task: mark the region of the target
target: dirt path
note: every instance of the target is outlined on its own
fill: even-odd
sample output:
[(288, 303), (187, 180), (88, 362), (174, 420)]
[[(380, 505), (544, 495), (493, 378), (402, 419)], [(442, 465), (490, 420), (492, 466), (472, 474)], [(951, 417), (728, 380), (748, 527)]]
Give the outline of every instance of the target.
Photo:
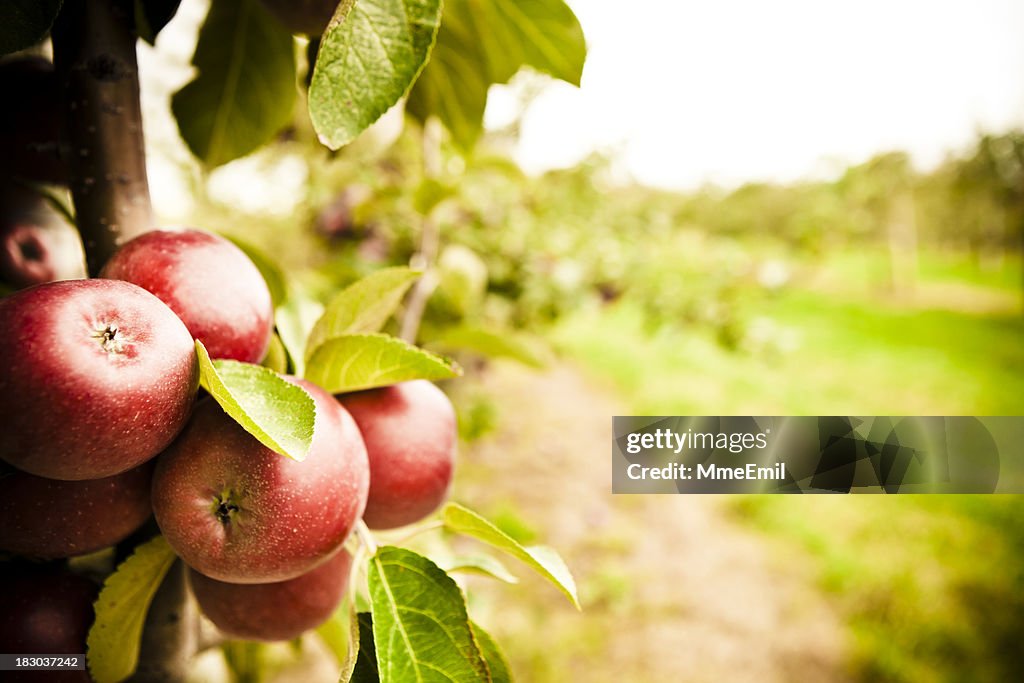
[(541, 375), (512, 367), (498, 367), (483, 380), (484, 388), (498, 398), (501, 427), (463, 453), (455, 491), (460, 500), (488, 514), (513, 515), (537, 532), (537, 541), (557, 547), (577, 577), (585, 610), (578, 614), (553, 589), (513, 567), (525, 579), (520, 586), (506, 586), (484, 579), (473, 580), (471, 611), (499, 637), (521, 681), (633, 681), (658, 683), (670, 681), (846, 681), (843, 628), (797, 559), (789, 558), (729, 517), (724, 498), (709, 496), (611, 496), (610, 491), (610, 416), (623, 411), (611, 397), (568, 366), (561, 366)]

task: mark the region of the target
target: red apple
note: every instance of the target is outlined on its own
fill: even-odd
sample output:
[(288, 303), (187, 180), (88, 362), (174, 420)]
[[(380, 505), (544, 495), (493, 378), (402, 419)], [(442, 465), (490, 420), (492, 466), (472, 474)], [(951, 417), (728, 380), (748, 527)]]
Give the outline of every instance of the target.
[(324, 31), (341, 0), (263, 0), (263, 3), (280, 22), (293, 33), (319, 37)]
[(77, 232), (45, 198), (29, 189), (6, 182), (0, 189), (0, 276), (6, 283), (20, 288), (56, 280), (86, 278), (83, 249)]
[(115, 475), (145, 463), (169, 444), (186, 423), (198, 383), (198, 368), (194, 345), (184, 325), (165, 304), (141, 288), (128, 283), (97, 279), (56, 282), (25, 289), (0, 300), (0, 413), (0, 458), (21, 470), (43, 477), (67, 480), (96, 479)]
[(151, 516), (150, 485), (153, 465), (152, 460), (142, 466), (108, 478), (80, 481), (63, 481), (48, 479), (21, 472), (0, 463), (0, 517), (4, 522), (0, 527), (0, 550), (26, 556), (51, 559), (68, 557), (92, 552), (117, 543), (139, 528)]
[(197, 230), (152, 231), (135, 238), (121, 247), (103, 268), (101, 277), (128, 281), (140, 286), (159, 297), (178, 315), (195, 338), (203, 342), (212, 357), (258, 363), (266, 353), (273, 329), (273, 306), (269, 290), (258, 269), (239, 248), (224, 238)]
[(338, 400), (348, 409), (360, 429), (369, 457), (371, 484), (364, 519), (369, 527), (379, 529), (399, 527), (418, 521), (437, 509), (447, 496), (452, 477), (456, 440), (456, 422), (454, 410), (447, 396), (433, 384), (423, 379), (339, 396)]
[(58, 83), (52, 64), (44, 58), (32, 56), (11, 58), (0, 63), (0, 92), (5, 93), (4, 102), (0, 110), (0, 175), (11, 175), (37, 182), (66, 184), (68, 175), (67, 165), (62, 153), (61, 117), (62, 105)]
[(158, 460), (153, 485), (153, 505), (158, 523), (168, 542), (189, 566), (212, 578), (233, 583), (267, 583), (292, 579), (315, 568), (339, 548), (365, 508), (369, 474), (365, 449), (352, 417), (323, 390), (303, 380), (290, 379), (310, 392), (316, 404), (315, 430), (312, 445), (304, 461), (299, 462), (271, 451), (242, 429), (211, 400), (201, 401), (183, 434)]
[[(50, 654), (83, 655), (86, 650), (87, 634), (94, 617), (93, 604), (99, 588), (86, 578), (73, 574), (55, 564), (37, 565), (13, 563), (0, 566), (0, 629), (0, 653), (35, 655)], [(6, 683), (41, 681), (60, 683), (87, 683), (91, 680), (85, 670), (68, 671), (4, 671), (0, 677)]]
[(194, 594), (203, 613), (227, 636), (248, 640), (275, 641), (291, 640), (323, 623), (334, 613), (343, 596), (348, 582), (352, 558), (343, 548), (324, 563), (312, 570), (295, 578), (280, 582), (261, 584), (236, 584), (217, 581), (190, 569), (190, 580)]

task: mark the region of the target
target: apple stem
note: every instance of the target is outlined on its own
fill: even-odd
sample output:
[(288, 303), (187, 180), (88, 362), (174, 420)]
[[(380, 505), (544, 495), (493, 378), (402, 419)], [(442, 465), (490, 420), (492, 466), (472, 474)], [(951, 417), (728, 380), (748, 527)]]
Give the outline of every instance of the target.
[(395, 545), (401, 546), (406, 544), (414, 538), (426, 533), (444, 528), (444, 522), (440, 520), (433, 520), (433, 521), (426, 523), (414, 528), (406, 535), (395, 542)]
[(52, 30), (54, 58), (65, 96), (65, 129), (69, 142), (70, 187), (76, 214), (76, 222), (83, 241), (89, 273), (94, 276), (122, 243), (153, 227), (154, 221), (146, 170), (134, 20), (134, 2), (130, 0), (66, 0)]
[(362, 519), (358, 519), (354, 527), (354, 531), (360, 542), (364, 546), (371, 557), (377, 554), (377, 545), (370, 530)]

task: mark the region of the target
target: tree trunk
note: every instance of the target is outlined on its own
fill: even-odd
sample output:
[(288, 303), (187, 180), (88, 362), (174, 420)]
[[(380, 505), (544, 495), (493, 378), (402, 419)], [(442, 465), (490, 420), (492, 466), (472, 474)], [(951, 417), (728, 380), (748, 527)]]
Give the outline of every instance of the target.
[(889, 255), (890, 287), (895, 294), (903, 294), (911, 292), (915, 286), (918, 267), (918, 247), (916, 217), (916, 208), (911, 194), (907, 193), (896, 198), (887, 216), (887, 243)]
[(199, 624), (197, 607), (188, 590), (187, 577), (187, 568), (181, 560), (176, 560), (159, 588), (147, 613), (137, 668), (129, 683), (178, 683), (186, 679), (192, 659), (198, 648)]
[(65, 93), (65, 127), (69, 142), (70, 187), (90, 274), (94, 276), (121, 244), (152, 227), (154, 223), (146, 171), (134, 24), (134, 3), (130, 0), (66, 0), (52, 32), (55, 64)]

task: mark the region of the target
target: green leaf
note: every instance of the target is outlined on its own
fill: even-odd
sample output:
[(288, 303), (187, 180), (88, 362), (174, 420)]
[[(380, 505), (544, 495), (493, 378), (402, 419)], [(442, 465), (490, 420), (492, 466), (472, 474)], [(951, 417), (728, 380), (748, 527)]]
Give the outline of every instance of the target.
[(287, 373), (288, 367), (288, 354), (278, 334), (274, 333), (271, 338), (266, 355), (261, 361), (261, 365), (277, 373), (283, 374)]
[(397, 338), (382, 334), (357, 334), (336, 337), (321, 344), (310, 357), (306, 369), (306, 378), (331, 393), (341, 393), (379, 387), (416, 379), (438, 380), (451, 378), (461, 374), (461, 369), (452, 361), (415, 347)]
[(196, 345), (200, 366), (200, 383), (228, 415), (264, 445), (278, 453), (300, 462), (307, 456), (313, 436), (316, 410), (314, 400), (302, 387), (287, 381), (270, 369), (257, 365), (230, 360), (211, 361), (205, 347), (197, 340)]
[(505, 656), (491, 636), (481, 627), (475, 621), (471, 621), (472, 630), (488, 668), (492, 683), (511, 683), (512, 679), (510, 668)]
[(483, 129), (483, 119), (490, 83), (485, 54), (480, 45), (484, 37), (478, 34), (470, 16), (452, 7), (459, 4), (459, 0), (448, 0), (442, 24), (430, 61), (411, 91), (406, 103), (406, 112), (422, 122), (436, 115), (450, 132), (457, 145), (468, 150), (475, 144)]
[(380, 681), (373, 630), (373, 620), (370, 612), (359, 612), (353, 628), (358, 629), (358, 653), (354, 661), (354, 666), (347, 678), (343, 670), (342, 683), (376, 683)]
[(275, 322), (278, 332), (290, 358), (294, 374), (301, 377), (305, 376), (305, 351), (307, 344), (307, 337), (315, 323), (322, 315), (324, 308), (320, 303), (293, 288), (287, 300), (275, 309)]
[(116, 683), (130, 676), (137, 666), (143, 627), (148, 609), (156, 592), (177, 557), (162, 535), (156, 537), (139, 546), (107, 578), (95, 604), (95, 621), (89, 632), (87, 640), (87, 662), (92, 678), (98, 683)]
[(450, 131), (456, 143), (465, 149), (471, 148), (480, 134), (489, 86), (495, 83), (505, 83), (524, 65), (578, 86), (586, 56), (586, 46), (581, 26), (570, 8), (561, 0), (448, 0), (445, 4), (443, 22), (431, 60), (410, 94), (406, 110), (421, 122), (436, 114)]
[(307, 355), (311, 355), (324, 341), (341, 335), (378, 332), (399, 305), (407, 290), (422, 273), (405, 267), (396, 267), (379, 270), (351, 284), (334, 297), (310, 333), (307, 343)]
[(292, 35), (271, 16), (258, 0), (212, 0), (209, 12), (201, 29), (192, 62), (199, 74), (172, 97), (172, 107), (181, 135), (194, 155), (209, 166), (215, 167), (250, 153), (267, 142), (291, 120), (296, 97), (294, 48)]
[(486, 2), (458, 0), (465, 3), (478, 13), (489, 29), (482, 43), (486, 52), (491, 78), (498, 83), (506, 82), (524, 64), (574, 85), (579, 86), (586, 55), (586, 46), (583, 31), (576, 16), (563, 0), (490, 0)]
[(381, 683), (452, 681), (466, 682), (490, 680), (485, 662), (472, 632), (462, 593), (454, 581), (430, 560), (408, 550), (386, 545), (370, 560), (368, 576), (373, 618), (373, 632)]
[(62, 6), (62, 0), (5, 0), (0, 6), (0, 55), (15, 52), (29, 47), (41, 41), (49, 31)]
[(324, 144), (334, 150), (346, 145), (396, 103), (406, 94), (427, 62), (440, 23), (441, 0), (359, 0), (340, 23), (335, 19), (323, 35), (309, 90), (309, 112), (315, 130)]
[(546, 366), (546, 360), (531, 343), (512, 331), (494, 331), (468, 326), (462, 326), (449, 329), (430, 342), (430, 346), (450, 352), (457, 351), (470, 351), (490, 358), (503, 357), (512, 359), (531, 367), (542, 368)]
[(520, 560), (535, 570), (550, 581), (563, 592), (578, 609), (580, 608), (574, 579), (562, 559), (553, 549), (543, 546), (523, 546), (480, 515), (456, 503), (448, 503), (443, 510), (442, 517), (446, 528), (451, 531), (473, 537)]
[(140, 38), (153, 45), (158, 34), (176, 14), (181, 0), (135, 0), (134, 7), (136, 30)]
[(224, 235), (225, 238), (229, 240), (242, 251), (257, 268), (267, 285), (274, 307), (280, 306), (288, 297), (289, 289), (286, 275), (276, 262), (260, 249), (249, 243), (234, 236)]
[(488, 555), (476, 555), (472, 556), (461, 556), (453, 558), (446, 562), (441, 564), (442, 568), (448, 573), (467, 573), (490, 577), (511, 584), (518, 584), (518, 578), (511, 574), (505, 566), (498, 560)]

